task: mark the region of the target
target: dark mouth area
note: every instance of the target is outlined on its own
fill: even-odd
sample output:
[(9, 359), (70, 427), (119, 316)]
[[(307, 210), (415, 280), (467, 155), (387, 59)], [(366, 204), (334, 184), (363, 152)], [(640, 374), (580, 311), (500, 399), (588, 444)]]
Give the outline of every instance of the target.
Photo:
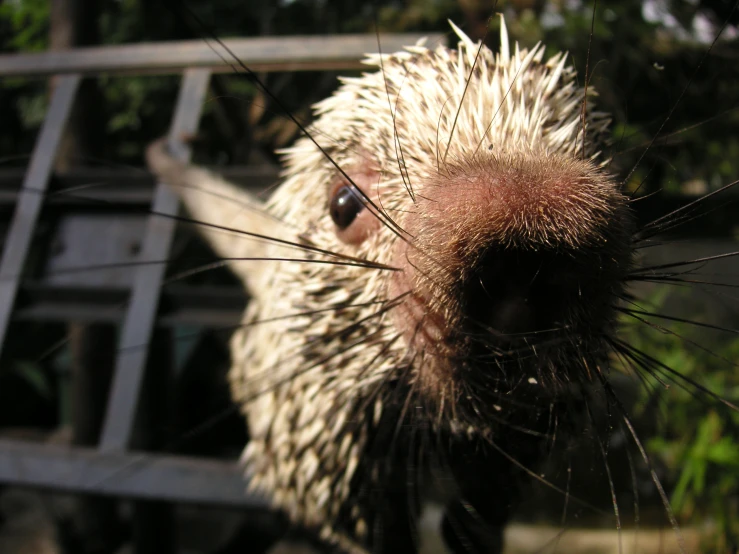
[(566, 335), (572, 337), (584, 312), (590, 312), (593, 307), (604, 304), (608, 279), (576, 256), (564, 252), (503, 250), (486, 252), (461, 283), (462, 331), (471, 336), (485, 336), (490, 346), (502, 349), (546, 343)]

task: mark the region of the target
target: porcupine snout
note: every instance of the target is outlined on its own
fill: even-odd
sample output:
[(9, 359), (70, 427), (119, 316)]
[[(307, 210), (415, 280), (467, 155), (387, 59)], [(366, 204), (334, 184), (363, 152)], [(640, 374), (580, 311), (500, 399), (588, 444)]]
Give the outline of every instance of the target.
[(628, 203), (615, 182), (589, 161), (556, 155), (528, 153), (524, 154), (480, 155), (461, 163), (451, 162), (425, 183), (402, 225), (413, 239), (396, 247), (395, 265), (404, 271), (394, 274), (391, 295), (407, 294), (395, 317), (413, 352), (423, 352), (426, 359), (418, 378), (429, 388), (465, 377), (473, 367), (506, 369), (514, 362), (518, 371), (533, 366), (540, 374), (543, 366), (561, 382), (567, 381), (566, 368), (551, 368), (553, 360), (572, 359), (572, 348), (585, 352), (603, 351), (595, 346), (609, 329), (630, 257), (631, 218)]

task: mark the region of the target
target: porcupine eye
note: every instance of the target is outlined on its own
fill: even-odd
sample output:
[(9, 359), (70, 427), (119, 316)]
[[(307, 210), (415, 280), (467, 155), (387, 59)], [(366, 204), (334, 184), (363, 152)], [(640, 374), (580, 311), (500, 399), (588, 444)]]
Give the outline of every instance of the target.
[(377, 195), (376, 188), (379, 178), (378, 172), (362, 163), (354, 165), (347, 163), (346, 168), (347, 175), (341, 174), (335, 174), (329, 187), (328, 205), (330, 216), (335, 226), (334, 230), (338, 239), (348, 245), (358, 246), (380, 228), (380, 218), (376, 215), (368, 198)]
[(358, 215), (364, 208), (364, 204), (352, 185), (343, 185), (336, 190), (331, 200), (330, 207), (330, 214), (333, 221), (340, 231), (347, 228), (354, 222)]

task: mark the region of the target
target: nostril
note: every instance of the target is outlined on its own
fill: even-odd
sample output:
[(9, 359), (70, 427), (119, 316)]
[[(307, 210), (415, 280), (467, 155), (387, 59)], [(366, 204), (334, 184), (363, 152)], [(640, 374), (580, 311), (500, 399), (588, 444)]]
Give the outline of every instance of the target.
[(503, 339), (508, 338), (512, 339), (519, 335), (523, 335), (529, 332), (536, 330), (536, 316), (533, 307), (529, 301), (529, 296), (517, 296), (505, 297), (491, 311), (489, 319), (489, 328), (492, 333), (497, 334)]
[(563, 279), (563, 275), (573, 275), (572, 260), (556, 253), (530, 252), (507, 251), (491, 251), (482, 257), (467, 279), (461, 285), (462, 303), (467, 322), (467, 331), (474, 334), (485, 333), (499, 346), (508, 346), (513, 342), (544, 339), (546, 335), (564, 327), (577, 303), (579, 281), (576, 277)]

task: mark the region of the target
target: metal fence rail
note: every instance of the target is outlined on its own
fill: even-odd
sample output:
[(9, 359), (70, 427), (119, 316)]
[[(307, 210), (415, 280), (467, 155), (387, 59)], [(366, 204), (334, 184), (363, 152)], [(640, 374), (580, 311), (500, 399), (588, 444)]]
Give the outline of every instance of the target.
[(445, 40), (443, 35), (433, 34), (351, 35), (353, 34), (330, 36), (293, 36), (222, 40), (227, 49), (212, 41), (178, 41), (124, 45), (113, 47), (97, 47), (77, 48), (72, 51), (9, 55), (0, 55), (0, 76), (40, 76), (67, 73), (94, 74), (111, 74), (115, 73), (142, 74), (148, 72), (159, 74), (178, 73), (187, 68), (207, 68), (215, 72), (229, 72), (239, 68), (238, 62), (231, 56), (230, 52), (254, 71), (292, 71), (354, 69), (363, 67), (361, 61), (366, 53), (377, 52), (379, 43), (383, 52), (392, 52), (414, 44), (426, 36), (428, 46)]
[(97, 449), (78, 447), (74, 449), (52, 445), (28, 444), (15, 440), (0, 440), (0, 481), (77, 493), (89, 493), (140, 499), (165, 500), (175, 502), (187, 501), (202, 504), (258, 508), (268, 506), (265, 501), (257, 497), (246, 495), (243, 476), (235, 464), (180, 456), (140, 453), (119, 453), (101, 454)]

